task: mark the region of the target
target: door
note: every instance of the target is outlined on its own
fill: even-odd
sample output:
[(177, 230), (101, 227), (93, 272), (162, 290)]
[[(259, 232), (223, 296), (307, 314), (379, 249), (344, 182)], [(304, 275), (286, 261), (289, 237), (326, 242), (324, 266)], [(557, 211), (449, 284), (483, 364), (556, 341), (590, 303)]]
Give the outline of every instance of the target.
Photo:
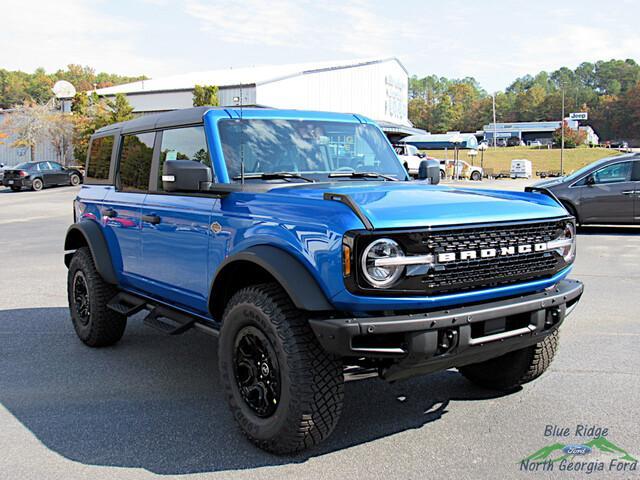
[(120, 280), (124, 286), (143, 290), (145, 284), (143, 279), (145, 271), (142, 258), (141, 224), (142, 206), (149, 189), (149, 182), (155, 135), (155, 132), (122, 135), (115, 178), (115, 188), (109, 189), (101, 207), (101, 219), (116, 271), (120, 272)]
[(51, 185), (52, 184), (60, 185), (69, 183), (69, 175), (59, 163), (55, 162), (47, 162), (49, 166), (49, 173)]
[(632, 181), (633, 161), (624, 161), (605, 166), (591, 174), (579, 182), (581, 190), (580, 213), (581, 221), (585, 223), (622, 224), (629, 224), (634, 223), (634, 209), (636, 182)]
[(163, 188), (162, 177), (162, 169), (165, 160), (179, 160), (187, 162), (201, 162), (211, 167), (204, 131), (200, 125), (189, 127), (169, 129), (159, 133), (159, 153), (152, 186), (152, 192), (146, 196), (142, 211), (142, 246), (144, 263), (143, 268), (148, 290), (155, 296), (203, 314), (207, 314), (209, 288), (208, 273), (210, 262), (208, 250), (211, 232), (211, 216), (214, 206), (221, 201), (213, 197), (181, 193), (166, 193)]
[(634, 196), (634, 223), (640, 224), (640, 160), (634, 160), (633, 165), (632, 179), (634, 182), (634, 187), (635, 191)]

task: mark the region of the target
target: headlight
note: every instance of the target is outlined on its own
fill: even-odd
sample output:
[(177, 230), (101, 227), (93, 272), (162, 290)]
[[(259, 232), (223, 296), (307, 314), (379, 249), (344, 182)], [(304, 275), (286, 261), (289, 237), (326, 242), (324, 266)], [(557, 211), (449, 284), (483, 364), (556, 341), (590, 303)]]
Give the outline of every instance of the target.
[(566, 263), (570, 263), (574, 260), (576, 248), (576, 233), (574, 223), (568, 222), (565, 226), (561, 235), (556, 239), (548, 243), (548, 250), (554, 250), (563, 257)]
[(398, 280), (404, 270), (404, 265), (393, 264), (397, 261), (402, 262), (404, 254), (399, 245), (393, 240), (387, 238), (383, 238), (374, 241), (366, 247), (363, 253), (361, 261), (362, 267), (362, 272), (366, 280), (373, 286), (377, 288), (382, 288), (389, 287)]

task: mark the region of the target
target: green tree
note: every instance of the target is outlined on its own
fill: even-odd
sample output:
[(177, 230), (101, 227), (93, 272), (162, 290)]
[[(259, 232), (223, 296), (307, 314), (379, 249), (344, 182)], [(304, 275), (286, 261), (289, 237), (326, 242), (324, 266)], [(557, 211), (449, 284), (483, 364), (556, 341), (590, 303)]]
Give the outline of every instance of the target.
[(442, 94), (439, 98), (437, 104), (433, 110), (431, 125), (433, 133), (441, 133), (449, 131), (452, 127), (454, 125), (452, 121), (455, 111), (450, 96), (446, 94)]
[(203, 86), (199, 85), (195, 85), (193, 93), (193, 107), (202, 106), (219, 106), (218, 97), (218, 87), (213, 85), (207, 85)]
[(113, 100), (107, 100), (106, 103), (107, 107), (111, 110), (110, 119), (112, 123), (120, 122), (132, 119), (133, 107), (129, 103), (125, 95), (121, 93), (118, 93)]

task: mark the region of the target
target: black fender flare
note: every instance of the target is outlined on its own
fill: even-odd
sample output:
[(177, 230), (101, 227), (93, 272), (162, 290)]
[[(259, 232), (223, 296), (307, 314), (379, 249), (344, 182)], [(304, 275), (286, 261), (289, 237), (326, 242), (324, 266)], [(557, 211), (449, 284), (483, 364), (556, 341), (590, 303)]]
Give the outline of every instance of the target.
[(216, 287), (222, 287), (225, 280), (225, 272), (229, 272), (234, 263), (243, 262), (253, 263), (267, 272), (280, 284), (297, 308), (308, 311), (329, 311), (334, 309), (323, 291), (307, 268), (297, 259), (282, 249), (268, 245), (257, 245), (226, 258), (219, 266), (213, 278), (209, 294), (209, 305), (213, 305), (211, 300), (215, 298)]
[(118, 284), (117, 277), (106, 241), (100, 227), (96, 222), (90, 220), (86, 220), (71, 225), (67, 231), (64, 245), (65, 255), (64, 259), (66, 267), (69, 267), (74, 251), (84, 246), (88, 246), (92, 255), (96, 269), (105, 282), (116, 285)]

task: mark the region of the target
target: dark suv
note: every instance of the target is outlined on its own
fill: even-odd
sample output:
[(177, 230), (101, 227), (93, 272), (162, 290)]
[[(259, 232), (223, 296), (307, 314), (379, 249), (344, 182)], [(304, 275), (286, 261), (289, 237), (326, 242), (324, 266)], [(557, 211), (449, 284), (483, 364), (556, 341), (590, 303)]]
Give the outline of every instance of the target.
[[(558, 343), (558, 328), (582, 295), (582, 284), (567, 279), (575, 257), (575, 221), (553, 197), (539, 193), (493, 192), (431, 185), (428, 181), (412, 181), (383, 133), (372, 121), (358, 115), (261, 109), (238, 110), (203, 107), (143, 117), (101, 129), (91, 138), (85, 182), (74, 203), (75, 220), (65, 239), (69, 307), (75, 330), (82, 341), (93, 348), (114, 345), (122, 336), (129, 316), (144, 310), (147, 324), (173, 336), (194, 327), (218, 337), (219, 372), (230, 407), (242, 431), (261, 448), (278, 453), (298, 451), (323, 440), (335, 427), (342, 411), (344, 372), (375, 372), (390, 381), (455, 367), (471, 381), (489, 388), (510, 389), (539, 377), (550, 364)], [(432, 182), (438, 182), (438, 168), (426, 169)]]

